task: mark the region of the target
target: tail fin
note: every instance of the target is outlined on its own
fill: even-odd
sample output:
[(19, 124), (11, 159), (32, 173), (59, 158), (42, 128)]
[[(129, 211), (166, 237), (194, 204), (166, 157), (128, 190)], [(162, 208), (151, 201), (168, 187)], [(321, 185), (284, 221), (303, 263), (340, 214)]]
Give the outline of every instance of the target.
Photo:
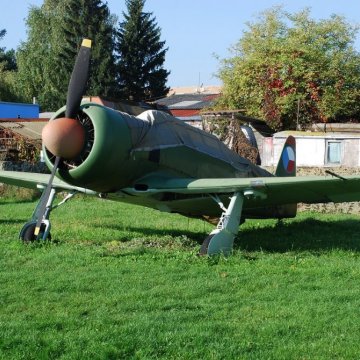
[(294, 136), (290, 136), (286, 139), (279, 161), (275, 172), (275, 176), (283, 177), (288, 176), (296, 176), (296, 144)]

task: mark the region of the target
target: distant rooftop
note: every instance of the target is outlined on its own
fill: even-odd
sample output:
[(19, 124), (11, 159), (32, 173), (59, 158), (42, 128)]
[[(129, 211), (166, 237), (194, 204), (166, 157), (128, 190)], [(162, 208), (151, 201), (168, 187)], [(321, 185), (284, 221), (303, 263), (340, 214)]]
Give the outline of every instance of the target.
[(20, 103), (8, 102), (4, 102), (0, 101), (0, 118), (38, 118), (39, 116), (39, 104)]
[(203, 86), (199, 86), (193, 85), (195, 86), (181, 87), (175, 87), (170, 89), (168, 95), (169, 96), (175, 95), (192, 94), (220, 94), (222, 89), (222, 86), (215, 85)]
[(9, 121), (5, 119), (0, 122), (0, 128), (6, 129), (11, 131), (16, 134), (26, 138), (33, 141), (41, 141), (41, 136), (42, 130), (45, 125), (48, 121), (48, 119), (8, 119)]
[(174, 94), (158, 100), (155, 103), (162, 106), (165, 106), (171, 110), (180, 109), (197, 109), (199, 110), (208, 107), (219, 95), (219, 93), (215, 94), (203, 93), (188, 93), (186, 94)]

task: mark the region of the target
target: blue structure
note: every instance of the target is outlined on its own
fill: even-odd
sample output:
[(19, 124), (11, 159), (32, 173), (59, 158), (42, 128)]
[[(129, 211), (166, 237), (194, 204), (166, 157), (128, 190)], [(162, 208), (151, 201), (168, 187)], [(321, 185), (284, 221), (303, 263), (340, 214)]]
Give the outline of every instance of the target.
[(14, 103), (6, 102), (0, 102), (0, 118), (17, 118), (15, 119), (24, 118), (39, 118), (39, 105), (37, 104)]

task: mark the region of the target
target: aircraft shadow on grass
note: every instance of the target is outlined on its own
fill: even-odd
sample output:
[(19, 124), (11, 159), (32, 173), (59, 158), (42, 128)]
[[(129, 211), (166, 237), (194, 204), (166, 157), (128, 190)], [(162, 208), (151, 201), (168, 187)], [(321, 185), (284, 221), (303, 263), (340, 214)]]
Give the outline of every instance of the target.
[[(281, 223), (265, 226), (259, 229), (251, 228), (241, 228), (234, 244), (234, 249), (242, 251), (262, 251), (272, 253), (283, 253), (291, 251), (307, 251), (318, 253), (329, 250), (336, 249), (351, 251), (360, 252), (360, 241), (358, 237), (360, 230), (360, 223), (355, 220), (342, 220), (338, 221), (324, 220), (320, 220), (310, 218), (299, 221), (290, 223)], [(196, 243), (201, 244), (205, 233), (188, 230), (164, 229), (159, 229), (148, 227), (142, 227), (114, 225), (109, 228), (122, 232), (125, 228), (129, 233), (135, 234), (133, 238), (122, 235), (116, 240), (126, 242), (130, 242), (141, 234), (145, 236), (159, 236), (170, 235), (174, 237), (185, 236)]]
[[(131, 226), (121, 225), (107, 225), (107, 228), (117, 231), (121, 232), (121, 233), (125, 231), (131, 233), (132, 237), (121, 235), (116, 239), (123, 242), (129, 242), (138, 237), (139, 237), (139, 233), (145, 237), (150, 236), (164, 236), (169, 235), (173, 237), (186, 237), (192, 240), (197, 243), (201, 244), (206, 233), (206, 231), (202, 232), (193, 231), (187, 230), (182, 230), (170, 228), (166, 228), (160, 229), (149, 227), (142, 226), (142, 227)], [(102, 227), (99, 225), (92, 225), (97, 228)]]
[(4, 225), (15, 224), (22, 224), (24, 221), (24, 219), (0, 219), (0, 226), (2, 225), (6, 226)]
[(271, 253), (283, 253), (291, 251), (308, 251), (316, 253), (335, 249), (360, 252), (360, 242), (358, 236), (360, 229), (360, 225), (359, 221), (353, 220), (342, 220), (338, 221), (324, 220), (320, 220), (310, 218), (288, 224), (283, 223), (273, 226), (267, 226), (260, 229), (242, 229), (234, 245), (234, 249), (249, 251), (263, 251)]
[(0, 201), (0, 206), (4, 205), (15, 204), (22, 204), (33, 203), (34, 201), (39, 199), (39, 196), (34, 196), (33, 198), (29, 198), (21, 199), (23, 198), (16, 199), (12, 199), (10, 202), (9, 200), (5, 201)]

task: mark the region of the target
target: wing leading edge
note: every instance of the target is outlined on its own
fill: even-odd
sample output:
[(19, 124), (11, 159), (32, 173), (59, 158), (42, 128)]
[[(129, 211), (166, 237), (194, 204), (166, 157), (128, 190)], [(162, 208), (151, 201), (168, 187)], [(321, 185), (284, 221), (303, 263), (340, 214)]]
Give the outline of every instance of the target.
[[(46, 187), (49, 180), (50, 174), (34, 173), (25, 172), (9, 171), (0, 171), (0, 183), (33, 189), (41, 188)], [(70, 185), (63, 181), (55, 177), (53, 183), (53, 187), (57, 190), (75, 191), (90, 194), (94, 193), (90, 190), (85, 188), (77, 187)]]
[(124, 189), (124, 191), (135, 195), (147, 195), (159, 193), (202, 194), (228, 194), (238, 192), (243, 192), (244, 196), (252, 201), (256, 202), (258, 206), (278, 205), (302, 202), (305, 203), (315, 203), (338, 202), (360, 201), (360, 176), (351, 176), (342, 178), (338, 178), (330, 176), (307, 176), (305, 177), (271, 177), (249, 178), (229, 178), (199, 179), (196, 180), (192, 179), (170, 178), (166, 179), (158, 177), (150, 178), (146, 179), (145, 184), (141, 184), (140, 190), (136, 190), (137, 187)]

